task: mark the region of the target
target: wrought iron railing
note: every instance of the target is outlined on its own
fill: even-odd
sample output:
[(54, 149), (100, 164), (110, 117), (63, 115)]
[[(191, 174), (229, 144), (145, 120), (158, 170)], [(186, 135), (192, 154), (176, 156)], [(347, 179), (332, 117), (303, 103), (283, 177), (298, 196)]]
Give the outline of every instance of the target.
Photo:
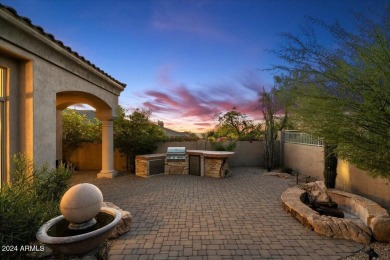
[(319, 146), (323, 146), (323, 141), (321, 138), (305, 133), (293, 130), (288, 130), (284, 131), (284, 142), (289, 143), (303, 144), (308, 145)]

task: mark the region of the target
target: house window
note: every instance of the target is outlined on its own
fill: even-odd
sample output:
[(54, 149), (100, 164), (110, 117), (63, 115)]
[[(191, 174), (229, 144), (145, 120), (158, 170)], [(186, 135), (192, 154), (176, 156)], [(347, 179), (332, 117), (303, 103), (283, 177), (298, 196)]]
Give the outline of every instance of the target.
[(5, 123), (5, 107), (6, 109), (5, 100), (5, 92), (7, 80), (6, 76), (7, 71), (4, 67), (0, 67), (0, 186), (6, 181), (5, 164), (5, 128), (6, 130)]

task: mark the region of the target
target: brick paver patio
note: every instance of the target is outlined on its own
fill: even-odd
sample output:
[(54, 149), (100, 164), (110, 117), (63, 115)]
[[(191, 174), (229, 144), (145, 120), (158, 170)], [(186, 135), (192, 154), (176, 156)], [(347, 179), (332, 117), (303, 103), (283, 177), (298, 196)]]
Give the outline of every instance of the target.
[(363, 246), (355, 242), (324, 237), (306, 229), (294, 219), (285, 213), (281, 206), (280, 195), (288, 186), (288, 180), (263, 175), (264, 170), (257, 168), (234, 168), (233, 177), (225, 179), (216, 179), (193, 176), (156, 176), (146, 179), (127, 174), (113, 179), (96, 179), (96, 173), (79, 173), (72, 179), (72, 183), (89, 182), (98, 186), (103, 192), (104, 200), (112, 202), (133, 215), (132, 230), (118, 238), (110, 249), (110, 259), (259, 259), (339, 259), (360, 250)]

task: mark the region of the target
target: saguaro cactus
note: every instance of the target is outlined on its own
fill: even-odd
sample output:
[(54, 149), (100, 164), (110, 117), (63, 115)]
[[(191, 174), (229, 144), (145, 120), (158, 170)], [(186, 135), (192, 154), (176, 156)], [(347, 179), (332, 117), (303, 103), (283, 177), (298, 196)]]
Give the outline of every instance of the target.
[(336, 146), (334, 145), (329, 144), (325, 143), (324, 148), (324, 177), (325, 181), (324, 182), (327, 188), (335, 188), (337, 172), (337, 155), (335, 152)]
[(274, 168), (275, 164), (275, 152), (274, 141), (276, 138), (277, 134), (275, 126), (275, 120), (274, 116), (277, 110), (276, 105), (275, 97), (272, 91), (267, 93), (263, 88), (263, 92), (260, 95), (259, 101), (260, 103), (260, 108), (263, 114), (263, 117), (265, 121), (265, 128), (264, 139), (265, 143), (264, 152), (264, 162), (266, 170), (269, 172)]

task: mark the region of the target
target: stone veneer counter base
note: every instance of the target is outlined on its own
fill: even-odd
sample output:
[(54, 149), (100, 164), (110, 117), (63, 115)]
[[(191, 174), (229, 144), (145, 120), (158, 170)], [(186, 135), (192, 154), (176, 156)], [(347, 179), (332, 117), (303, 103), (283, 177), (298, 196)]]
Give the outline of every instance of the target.
[(142, 177), (146, 177), (146, 178), (151, 176), (151, 162), (161, 160), (165, 161), (165, 166), (163, 171), (162, 169), (160, 174), (169, 175), (189, 175), (189, 156), (200, 156), (200, 176), (203, 176), (215, 178), (224, 178), (230, 176), (230, 168), (228, 164), (228, 158), (234, 154), (234, 152), (222, 151), (194, 150), (187, 150), (185, 160), (181, 161), (166, 161), (166, 154), (154, 154), (140, 155), (136, 157), (136, 175)]
[(164, 174), (167, 175), (188, 175), (189, 173), (189, 160), (188, 155), (186, 155), (184, 160), (172, 161), (167, 161), (169, 160), (165, 159), (165, 169)]
[[(149, 154), (145, 155), (140, 155), (136, 156), (135, 165), (136, 163), (136, 176), (147, 178), (151, 176), (150, 173), (150, 162), (153, 161), (165, 161), (166, 155), (167, 154)], [(164, 174), (164, 170), (161, 170), (160, 174)]]
[(201, 176), (216, 178), (224, 178), (230, 176), (230, 168), (227, 161), (230, 156), (234, 155), (234, 152), (222, 151), (195, 150), (187, 150), (187, 154), (190, 156), (200, 156), (201, 160), (200, 161)]

